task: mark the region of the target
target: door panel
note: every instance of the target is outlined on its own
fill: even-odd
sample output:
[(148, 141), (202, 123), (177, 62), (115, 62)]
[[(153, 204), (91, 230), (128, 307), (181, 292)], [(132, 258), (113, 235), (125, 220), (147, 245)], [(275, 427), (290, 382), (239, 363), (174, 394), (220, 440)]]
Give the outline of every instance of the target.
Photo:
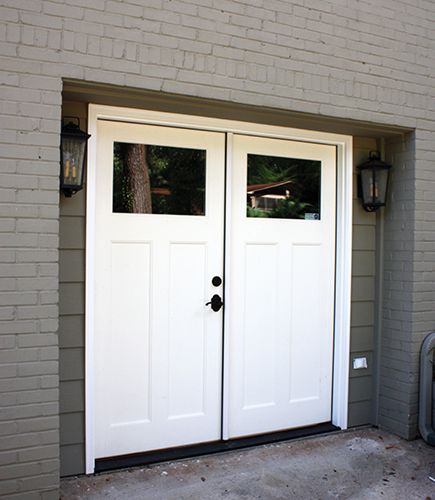
[(323, 145), (235, 135), (233, 145), (230, 252), (231, 270), (227, 307), (229, 330), (229, 436), (234, 437), (286, 429), (329, 421), (331, 416), (335, 239), (335, 147)]
[[(223, 273), (224, 134), (152, 126), (100, 121), (98, 125), (98, 158), (96, 204), (95, 333), (95, 404), (96, 458), (112, 456), (219, 439), (221, 422), (222, 313), (216, 313), (204, 305), (217, 290), (211, 283), (212, 277)], [(145, 185), (147, 193), (140, 192)]]
[[(107, 314), (109, 318), (110, 329), (104, 335), (108, 336), (104, 342), (117, 348), (109, 350), (107, 363), (109, 367), (120, 367), (120, 360), (129, 360), (122, 367), (122, 374), (116, 369), (106, 370), (106, 384), (110, 389), (111, 396), (108, 401), (112, 418), (111, 424), (115, 427), (123, 426), (128, 420), (135, 424), (150, 422), (150, 396), (150, 337), (149, 333), (150, 321), (150, 291), (149, 286), (143, 286), (148, 283), (152, 264), (151, 257), (151, 246), (147, 243), (111, 242), (108, 252), (111, 258), (110, 267), (112, 274)], [(135, 290), (135, 293), (125, 293), (126, 290)], [(126, 318), (128, 318), (128, 328), (126, 328)], [(122, 341), (118, 338), (122, 333)], [(134, 384), (127, 382), (134, 380)]]
[[(169, 306), (169, 364), (172, 368), (169, 375), (168, 408), (168, 419), (186, 418), (195, 415), (204, 415), (205, 411), (206, 381), (204, 377), (206, 370), (203, 363), (208, 359), (205, 354), (207, 335), (204, 323), (204, 276), (207, 276), (207, 249), (205, 244), (199, 244), (171, 243), (170, 248), (170, 282), (168, 302)], [(190, 338), (189, 342), (184, 341), (186, 336)]]

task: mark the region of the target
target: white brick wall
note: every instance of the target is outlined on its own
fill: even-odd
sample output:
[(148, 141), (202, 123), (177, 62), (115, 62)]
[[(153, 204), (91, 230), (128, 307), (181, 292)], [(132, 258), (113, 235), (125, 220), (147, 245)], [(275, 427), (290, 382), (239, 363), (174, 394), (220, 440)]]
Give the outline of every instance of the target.
[[(391, 203), (387, 211), (385, 280), (386, 292), (382, 367), (381, 421), (406, 436), (415, 435), (417, 368), (417, 354), (422, 335), (433, 328), (435, 314), (433, 306), (435, 210), (434, 145), (435, 126), (434, 43), (435, 3), (429, 1), (401, 0), (291, 0), (133, 0), (124, 2), (108, 0), (0, 0), (0, 138), (1, 158), (0, 199), (0, 277), (0, 326), (2, 353), (0, 364), (1, 387), (5, 398), (0, 416), (1, 492), (15, 498), (56, 498), (58, 466), (56, 333), (57, 329), (58, 169), (62, 78), (78, 79), (210, 98), (417, 129), (415, 137), (390, 147), (395, 165)], [(18, 479), (39, 476), (34, 481)]]

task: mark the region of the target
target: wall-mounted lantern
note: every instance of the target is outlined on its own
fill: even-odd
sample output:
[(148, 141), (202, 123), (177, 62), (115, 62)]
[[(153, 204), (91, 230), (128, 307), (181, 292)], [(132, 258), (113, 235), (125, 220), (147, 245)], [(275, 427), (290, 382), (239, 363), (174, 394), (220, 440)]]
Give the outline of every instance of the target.
[(364, 209), (369, 212), (373, 212), (386, 205), (386, 200), (388, 184), (390, 165), (384, 162), (380, 158), (380, 154), (376, 151), (371, 151), (367, 161), (358, 166), (358, 195), (362, 200), (362, 204)]
[(84, 172), (84, 166), (87, 140), (89, 139), (90, 135), (80, 129), (80, 120), (76, 117), (65, 117), (65, 119), (74, 120), (78, 122), (69, 121), (62, 127), (61, 136), (61, 160), (60, 183), (60, 188), (66, 197), (70, 197), (75, 193), (83, 188)]

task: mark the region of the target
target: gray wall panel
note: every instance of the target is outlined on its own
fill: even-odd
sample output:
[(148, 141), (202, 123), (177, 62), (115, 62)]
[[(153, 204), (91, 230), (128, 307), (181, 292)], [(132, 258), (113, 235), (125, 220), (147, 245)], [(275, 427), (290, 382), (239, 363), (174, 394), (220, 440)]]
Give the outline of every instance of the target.
[(369, 376), (353, 377), (350, 380), (349, 400), (350, 404), (357, 403), (361, 401), (371, 402), (373, 395), (373, 388), (372, 377), (370, 374)]
[(350, 344), (350, 349), (352, 353), (357, 352), (366, 351), (370, 351), (374, 349), (374, 330), (373, 325), (369, 325), (371, 326), (353, 327), (352, 326)]
[(60, 463), (61, 465), (60, 470), (61, 476), (68, 476), (78, 474), (82, 474), (85, 469), (85, 452), (84, 443), (79, 443), (77, 444), (62, 445), (60, 449)]
[(83, 314), (79, 315), (69, 316), (61, 316), (59, 320), (59, 343), (61, 350), (73, 347), (84, 347), (84, 310)]
[[(84, 444), (85, 440), (84, 431), (84, 372), (85, 368), (84, 357), (85, 334), (84, 330), (85, 312), (85, 238), (86, 188), (70, 198), (61, 197), (60, 202), (61, 219), (60, 224), (60, 267), (59, 271), (60, 289), (60, 311), (59, 332), (60, 354), (60, 429), (61, 442), (60, 446), (61, 468), (61, 475), (84, 473)], [(62, 110), (63, 116), (79, 116), (81, 128), (86, 131), (87, 125), (87, 106), (83, 103), (64, 101)]]
[(364, 251), (354, 250), (352, 253), (352, 258), (353, 262), (352, 269), (352, 276), (369, 276), (371, 277), (375, 275), (375, 251)]
[(60, 297), (59, 298), (59, 314), (62, 316), (78, 315), (83, 314), (85, 305), (85, 290), (84, 283), (79, 281), (75, 282), (61, 282), (59, 288)]
[[(375, 275), (376, 271), (375, 262), (376, 240), (376, 215), (362, 209), (360, 201), (356, 196), (357, 190), (356, 166), (367, 159), (370, 151), (378, 149), (377, 140), (370, 138), (356, 137), (354, 141), (354, 149), (353, 153), (354, 165), (353, 239), (351, 329), (351, 342), (349, 398), (349, 426), (355, 426), (374, 422), (374, 412), (373, 392), (375, 371), (374, 360), (375, 296)], [(368, 369), (352, 370), (352, 362), (355, 357), (366, 357), (368, 364)]]
[(355, 426), (366, 425), (373, 417), (373, 407), (371, 401), (361, 401), (359, 402), (355, 402), (349, 405), (349, 420), (352, 421), (354, 427)]
[(83, 440), (85, 426), (84, 421), (84, 413), (79, 405), (77, 405), (77, 409), (81, 409), (78, 411), (67, 413), (66, 412), (62, 413), (60, 420), (60, 440), (61, 446), (74, 444), (82, 442)]
[(84, 412), (84, 398), (85, 394), (84, 387), (84, 380), (71, 380), (69, 381), (62, 381), (60, 384), (60, 412), (63, 414), (67, 414), (77, 412)]

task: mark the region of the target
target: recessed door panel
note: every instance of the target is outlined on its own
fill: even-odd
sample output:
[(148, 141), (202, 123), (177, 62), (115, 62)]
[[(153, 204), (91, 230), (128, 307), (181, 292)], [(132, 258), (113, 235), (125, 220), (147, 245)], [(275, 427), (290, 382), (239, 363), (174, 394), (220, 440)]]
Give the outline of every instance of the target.
[[(246, 292), (243, 308), (238, 313), (243, 315), (243, 342), (244, 364), (243, 381), (244, 386), (242, 408), (257, 408), (276, 405), (274, 367), (276, 363), (275, 343), (273, 339), (276, 332), (276, 291), (278, 272), (276, 254), (278, 250), (276, 243), (270, 244), (247, 244), (245, 248), (245, 270), (257, 268), (257, 273), (244, 272), (245, 283), (244, 288)], [(265, 331), (270, 341), (265, 342)], [(256, 314), (251, 313), (255, 310)]]
[(170, 365), (168, 400), (169, 408), (168, 419), (187, 418), (193, 415), (205, 415), (205, 401), (207, 388), (205, 374), (208, 359), (207, 354), (207, 322), (204, 317), (204, 298), (206, 294), (203, 277), (207, 275), (207, 246), (203, 243), (196, 244), (172, 243), (170, 247), (170, 285), (168, 301), (169, 307), (169, 367)]
[[(123, 365), (123, 370), (109, 370), (107, 382), (111, 389), (111, 397), (109, 401), (113, 427), (124, 426), (130, 424), (136, 425), (140, 422), (146, 423), (150, 421), (150, 347), (149, 327), (150, 323), (150, 273), (152, 264), (151, 257), (151, 245), (147, 243), (134, 243), (118, 241), (112, 241), (109, 251), (111, 255), (110, 266), (112, 270), (110, 288), (110, 304), (108, 308), (110, 331), (106, 332), (111, 337), (106, 340), (111, 344), (117, 344), (117, 349), (110, 352), (110, 365), (114, 367)], [(118, 342), (114, 336), (122, 334), (122, 342)], [(135, 290), (135, 293), (126, 293), (126, 290)], [(129, 359), (129, 363), (121, 364), (125, 359)], [(126, 318), (128, 318), (128, 328), (126, 328)], [(135, 397), (140, 392), (141, 398)], [(130, 382), (135, 379), (134, 385)]]

